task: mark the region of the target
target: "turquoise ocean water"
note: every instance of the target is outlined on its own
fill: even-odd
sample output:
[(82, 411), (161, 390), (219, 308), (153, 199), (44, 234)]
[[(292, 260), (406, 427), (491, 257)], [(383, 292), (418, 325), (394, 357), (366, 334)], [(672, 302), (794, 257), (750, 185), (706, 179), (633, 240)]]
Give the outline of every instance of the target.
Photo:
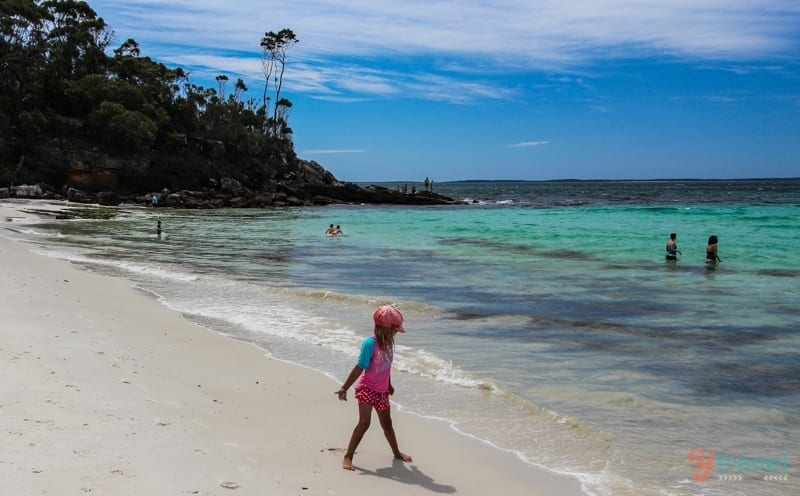
[[(394, 303), (405, 313), (407, 333), (399, 337), (393, 379), (397, 392), (392, 402), (402, 410), (449, 421), (456, 430), (517, 454), (529, 463), (578, 477), (589, 495), (782, 495), (799, 493), (800, 431), (800, 181), (544, 182), (473, 182), (436, 184), (437, 191), (469, 203), (444, 207), (352, 206), (251, 210), (192, 211), (130, 207), (113, 220), (51, 221), (20, 225), (2, 235), (34, 241), (41, 252), (73, 261), (100, 272), (127, 277), (170, 307), (212, 330), (259, 345), (274, 357), (312, 367), (340, 381), (352, 367), (361, 339), (371, 331), (371, 312), (378, 303)], [(718, 235), (721, 263), (710, 268), (704, 262), (706, 240), (711, 233)], [(664, 246), (670, 232), (678, 232), (679, 262), (664, 261)], [(346, 236), (333, 238), (322, 235), (329, 223), (341, 224)], [(707, 479), (696, 481), (698, 450), (703, 450)], [(155, 237), (156, 219), (163, 221), (165, 237)]]

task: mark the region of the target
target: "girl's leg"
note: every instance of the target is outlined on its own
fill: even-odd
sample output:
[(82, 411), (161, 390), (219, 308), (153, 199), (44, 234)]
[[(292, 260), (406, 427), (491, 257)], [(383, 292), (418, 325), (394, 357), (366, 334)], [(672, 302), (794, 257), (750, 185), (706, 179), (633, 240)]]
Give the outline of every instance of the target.
[(412, 462), (412, 457), (399, 451), (395, 432), (393, 428), (392, 420), (390, 414), (390, 410), (380, 411), (376, 410), (381, 426), (395, 458), (399, 459), (405, 462)]
[(370, 425), (372, 408), (372, 405), (364, 403), (358, 403), (359, 413), (359, 420), (353, 431), (348, 447), (347, 452), (345, 453), (342, 466), (347, 470), (355, 470), (352, 461), (356, 449)]

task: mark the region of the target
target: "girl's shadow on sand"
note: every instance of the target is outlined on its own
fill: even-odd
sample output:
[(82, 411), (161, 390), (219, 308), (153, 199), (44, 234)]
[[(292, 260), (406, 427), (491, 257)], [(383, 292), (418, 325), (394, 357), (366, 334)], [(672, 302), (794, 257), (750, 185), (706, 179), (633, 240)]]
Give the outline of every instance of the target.
[(416, 485), (420, 486), (430, 491), (438, 493), (456, 493), (456, 488), (449, 485), (438, 484), (431, 478), (422, 472), (414, 465), (410, 465), (405, 463), (400, 460), (395, 459), (391, 467), (377, 469), (372, 471), (356, 468), (356, 470), (361, 472), (366, 475), (371, 475), (383, 478), (394, 480), (405, 484)]

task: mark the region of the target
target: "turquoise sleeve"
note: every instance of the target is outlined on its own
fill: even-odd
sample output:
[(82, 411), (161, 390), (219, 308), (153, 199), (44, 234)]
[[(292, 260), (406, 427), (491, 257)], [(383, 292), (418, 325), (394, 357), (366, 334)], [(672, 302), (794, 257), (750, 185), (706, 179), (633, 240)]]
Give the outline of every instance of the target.
[(365, 370), (369, 369), (373, 353), (375, 342), (375, 337), (367, 337), (362, 343), (358, 360), (357, 365), (361, 368)]

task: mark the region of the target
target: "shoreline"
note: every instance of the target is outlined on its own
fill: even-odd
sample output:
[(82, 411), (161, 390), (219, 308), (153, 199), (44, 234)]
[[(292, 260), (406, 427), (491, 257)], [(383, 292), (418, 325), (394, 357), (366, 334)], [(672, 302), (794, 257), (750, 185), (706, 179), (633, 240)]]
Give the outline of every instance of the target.
[(35, 202), (1, 202), (0, 211), (0, 247), (5, 283), (0, 291), (4, 324), (0, 363), (4, 377), (1, 411), (7, 420), (6, 448), (0, 458), (0, 469), (11, 493), (32, 494), (85, 492), (133, 494), (367, 494), (492, 493), (536, 495), (582, 495), (578, 480), (529, 465), (514, 455), (457, 432), (446, 423), (396, 411), (393, 416), (401, 448), (415, 459), (407, 465), (394, 460), (375, 420), (355, 457), (356, 473), (341, 470), (341, 457), (357, 417), (353, 399), (342, 405), (331, 394), (339, 385), (318, 371), (267, 357), (265, 351), (193, 324), (123, 279), (99, 275), (63, 261), (32, 253), (26, 244), (7, 239), (8, 217), (34, 216), (21, 210), (39, 207)]

